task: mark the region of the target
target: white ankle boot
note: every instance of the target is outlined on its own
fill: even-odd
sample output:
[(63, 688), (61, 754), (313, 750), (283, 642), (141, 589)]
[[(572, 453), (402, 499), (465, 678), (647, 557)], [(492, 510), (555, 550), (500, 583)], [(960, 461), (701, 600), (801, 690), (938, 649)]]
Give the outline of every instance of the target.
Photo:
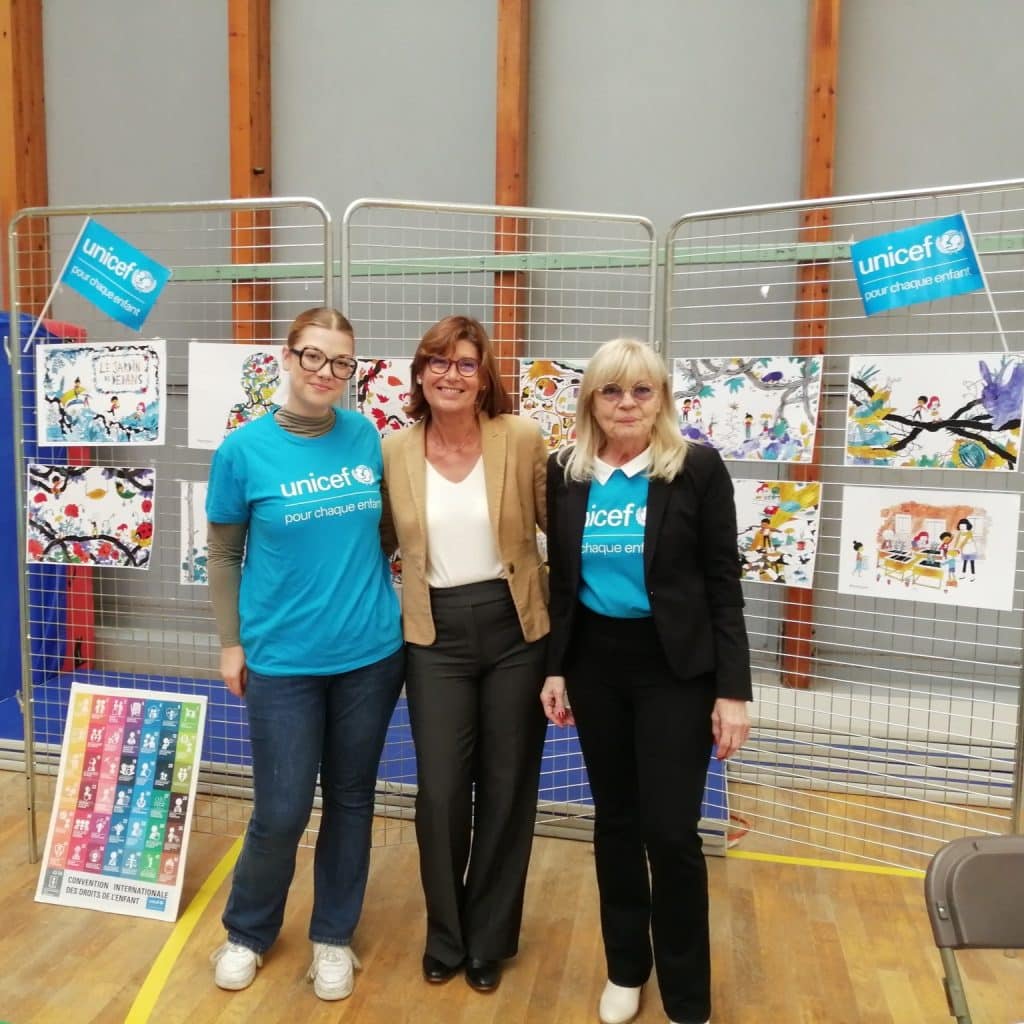
[(641, 987), (623, 987), (608, 981), (602, 994), (599, 1005), (599, 1018), (602, 1024), (626, 1024), (634, 1019), (639, 1010)]

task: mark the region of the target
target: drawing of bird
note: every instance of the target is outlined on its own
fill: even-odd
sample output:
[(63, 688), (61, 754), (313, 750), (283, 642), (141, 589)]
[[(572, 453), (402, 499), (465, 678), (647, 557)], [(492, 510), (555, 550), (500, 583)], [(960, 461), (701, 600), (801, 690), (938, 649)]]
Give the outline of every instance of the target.
[(783, 376), (783, 371), (777, 370), (764, 374), (761, 378), (762, 383), (776, 383), (782, 380)]

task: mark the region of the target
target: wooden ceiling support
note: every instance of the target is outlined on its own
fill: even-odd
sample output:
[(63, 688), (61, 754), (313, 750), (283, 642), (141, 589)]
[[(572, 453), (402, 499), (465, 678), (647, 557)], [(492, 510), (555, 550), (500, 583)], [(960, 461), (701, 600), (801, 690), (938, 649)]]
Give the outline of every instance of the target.
[[(530, 0), (498, 0), (495, 203), (499, 205), (524, 206), (527, 202), (529, 109), (528, 91)], [(506, 386), (514, 396), (518, 389), (518, 358), (522, 353), (522, 341), (525, 331), (527, 292), (527, 275), (524, 271), (500, 270), (494, 274), (493, 334), (498, 362)], [(527, 223), (521, 218), (497, 217), (495, 225), (495, 250), (499, 253), (521, 252), (526, 244)]]
[[(7, 271), (7, 231), (11, 218), (21, 208), (48, 205), (48, 192), (41, 0), (0, 0), (0, 170), (0, 229), (4, 256), (0, 261)], [(22, 224), (18, 260), (21, 271), (17, 297), (22, 311), (40, 313), (51, 287), (48, 224), (27, 221)], [(9, 275), (5, 271), (0, 289), (4, 308), (10, 308)]]
[[(272, 196), (271, 151), (270, 27), (270, 0), (228, 0), (228, 50), (230, 142), (230, 190), (232, 198), (265, 198)], [(232, 321), (234, 341), (265, 343), (272, 340), (272, 284), (254, 277), (250, 280), (239, 280), (232, 284)], [(251, 265), (271, 262), (271, 215), (269, 209), (233, 213), (231, 232), (231, 253), (233, 264)]]
[[(834, 187), (835, 119), (841, 0), (810, 0), (810, 13), (803, 161), (803, 199), (813, 199), (831, 197)], [(794, 351), (796, 355), (823, 357), (826, 353), (831, 267), (828, 262), (808, 261), (798, 266), (797, 293), (794, 311)], [(786, 593), (783, 621), (782, 681), (784, 686), (797, 689), (810, 688), (812, 678), (814, 590), (789, 587)], [(807, 243), (830, 241), (832, 220), (831, 210), (822, 206), (803, 213), (799, 241)], [(820, 479), (820, 430), (810, 462), (792, 467), (792, 478), (804, 482)]]

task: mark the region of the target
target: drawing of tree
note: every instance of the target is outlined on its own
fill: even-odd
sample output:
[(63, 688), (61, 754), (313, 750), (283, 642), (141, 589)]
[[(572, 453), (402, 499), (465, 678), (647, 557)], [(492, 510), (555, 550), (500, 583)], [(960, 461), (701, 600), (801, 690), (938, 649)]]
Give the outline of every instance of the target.
[(981, 376), (981, 386), (978, 394), (963, 403), (945, 418), (921, 419), (897, 412), (891, 405), (891, 393), (888, 386), (874, 383), (880, 372), (877, 366), (863, 366), (850, 376), (851, 423), (863, 431), (863, 436), (852, 446), (851, 454), (864, 457), (896, 455), (907, 450), (923, 435), (937, 435), (943, 432), (970, 443), (958, 448), (956, 465), (978, 469), (984, 464), (987, 453), (1004, 462), (1009, 469), (1016, 469), (1018, 454), (1016, 447), (997, 438), (1000, 433), (1019, 430), (1021, 401), (1024, 390), (1024, 363), (1006, 358), (994, 372), (983, 360), (978, 363)]

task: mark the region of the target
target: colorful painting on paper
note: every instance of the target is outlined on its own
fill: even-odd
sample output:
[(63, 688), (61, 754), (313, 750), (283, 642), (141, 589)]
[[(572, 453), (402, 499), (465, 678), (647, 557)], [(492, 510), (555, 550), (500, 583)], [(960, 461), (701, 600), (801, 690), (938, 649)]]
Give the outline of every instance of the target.
[(520, 414), (536, 421), (540, 426), (549, 451), (555, 451), (574, 443), (576, 405), (586, 360), (571, 361), (547, 359), (524, 358), (520, 361)]
[(207, 489), (207, 482), (193, 481), (181, 481), (180, 486), (180, 513), (181, 517), (180, 538), (179, 582), (188, 585), (208, 585), (208, 562), (209, 554), (205, 508)]
[(818, 543), (821, 485), (817, 482), (758, 480), (734, 480), (734, 488), (742, 580), (811, 589)]
[(800, 463), (812, 461), (821, 382), (821, 360), (814, 357), (782, 356), (749, 357), (739, 356), (719, 358), (675, 358), (673, 370), (673, 393), (679, 415), (681, 433), (686, 439), (716, 447), (725, 460)]
[(75, 681), (71, 688), (62, 751), (50, 823), (35, 897), (36, 901), (174, 921), (180, 900), (204, 731), (207, 697), (87, 685)]
[(161, 338), (150, 341), (39, 345), (36, 350), (36, 407), (40, 445), (151, 445), (163, 443), (165, 415), (165, 343)]
[(402, 408), (408, 403), (411, 393), (411, 370), (412, 360), (407, 358), (357, 359), (357, 409), (371, 421), (382, 436), (393, 431), (401, 430), (412, 423)]
[(29, 562), (88, 565), (101, 567), (148, 568), (154, 536), (154, 470), (150, 468), (71, 467), (30, 464), (28, 468), (27, 507), (27, 558)]
[(1020, 495), (1006, 492), (979, 492), (846, 486), (843, 490), (839, 591), (850, 594), (1008, 611), (1012, 610)]
[(188, 397), (188, 448), (215, 450), (227, 435), (271, 411), (287, 399), (287, 377), (283, 369), (280, 347), (243, 344), (217, 344), (194, 342), (189, 344)]
[(959, 354), (935, 353), (920, 355), (854, 357), (850, 358), (846, 451), (846, 465), (920, 469), (958, 469), (1009, 471), (1017, 469), (1024, 398), (1024, 361), (1020, 355), (1003, 353)]

